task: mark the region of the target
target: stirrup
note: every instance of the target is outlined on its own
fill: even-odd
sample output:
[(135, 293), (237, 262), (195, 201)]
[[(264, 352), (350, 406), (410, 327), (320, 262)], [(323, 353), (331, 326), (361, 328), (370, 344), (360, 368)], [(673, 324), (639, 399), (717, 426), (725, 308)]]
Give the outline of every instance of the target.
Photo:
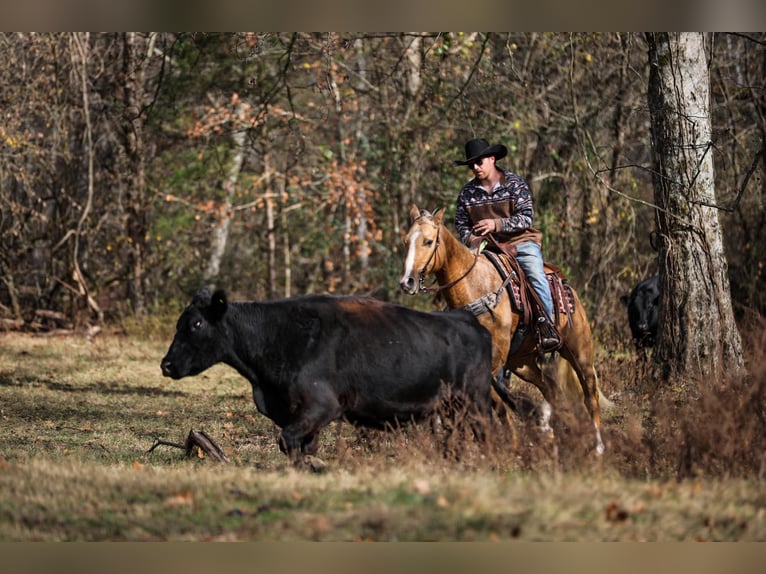
[(554, 325), (543, 316), (537, 318), (537, 325), (538, 345), (542, 352), (545, 353), (553, 352), (559, 349), (562, 344), (561, 338), (558, 333)]

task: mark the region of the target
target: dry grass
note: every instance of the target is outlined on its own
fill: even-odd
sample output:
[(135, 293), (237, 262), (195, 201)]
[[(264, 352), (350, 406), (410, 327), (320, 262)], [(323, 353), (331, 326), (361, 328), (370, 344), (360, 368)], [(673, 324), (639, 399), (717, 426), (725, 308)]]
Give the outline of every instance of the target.
[[(490, 453), (481, 450), (464, 427), (449, 436), (447, 416), (436, 430), (427, 425), (377, 432), (333, 424), (323, 433), (320, 454), (329, 467), (322, 475), (293, 470), (276, 446), (274, 426), (254, 409), (248, 382), (223, 365), (191, 379), (172, 381), (161, 377), (159, 363), (170, 338), (106, 335), (89, 342), (78, 338), (48, 338), (6, 333), (0, 339), (0, 540), (506, 540), (587, 541), (766, 540), (764, 385), (766, 378), (763, 355), (751, 359), (751, 380), (704, 391), (670, 387), (649, 393), (630, 352), (605, 356), (598, 362), (603, 390), (614, 397), (617, 409), (604, 423), (605, 456), (598, 461), (592, 453), (592, 434), (584, 411), (578, 405), (559, 413), (554, 444), (529, 421), (520, 421), (516, 429), (496, 428), (492, 434)], [(225, 451), (231, 462), (224, 466), (203, 458), (186, 459), (183, 451), (163, 446), (147, 454), (156, 438), (182, 443), (191, 428), (206, 431)]]

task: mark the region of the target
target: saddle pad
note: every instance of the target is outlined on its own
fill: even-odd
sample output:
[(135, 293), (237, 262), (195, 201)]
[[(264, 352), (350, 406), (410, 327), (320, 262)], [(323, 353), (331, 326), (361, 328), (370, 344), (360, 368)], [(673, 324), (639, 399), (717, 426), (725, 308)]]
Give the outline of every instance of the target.
[[(561, 276), (559, 272), (546, 269), (546, 274), (551, 292), (554, 308), (558, 307), (558, 312), (569, 315), (574, 312), (574, 299), (571, 287)], [(504, 280), (510, 272), (513, 278), (509, 283), (509, 292), (511, 293), (514, 306), (517, 311), (523, 312), (521, 292), (521, 280), (517, 274), (505, 260), (508, 256), (505, 254), (499, 254), (485, 250), (484, 255), (493, 263)]]

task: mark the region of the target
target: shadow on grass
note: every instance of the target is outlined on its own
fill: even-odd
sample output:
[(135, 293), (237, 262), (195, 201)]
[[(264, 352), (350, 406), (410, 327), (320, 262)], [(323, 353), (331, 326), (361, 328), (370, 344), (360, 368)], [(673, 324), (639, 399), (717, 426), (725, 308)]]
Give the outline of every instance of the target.
[(33, 385), (44, 387), (53, 391), (76, 393), (96, 393), (119, 395), (156, 396), (177, 397), (186, 395), (183, 391), (171, 390), (157, 386), (128, 385), (117, 381), (94, 381), (86, 386), (79, 384), (73, 384), (39, 376), (17, 375), (6, 373), (0, 373), (0, 387), (16, 387), (21, 388)]

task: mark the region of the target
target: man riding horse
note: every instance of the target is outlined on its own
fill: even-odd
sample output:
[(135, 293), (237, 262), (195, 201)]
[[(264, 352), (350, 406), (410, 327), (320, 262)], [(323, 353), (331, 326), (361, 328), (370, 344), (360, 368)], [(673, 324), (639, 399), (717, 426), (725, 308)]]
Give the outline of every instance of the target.
[(462, 187), (456, 202), (455, 224), (460, 240), (472, 249), (478, 249), (485, 241), (487, 249), (506, 253), (515, 257), (539, 300), (535, 310), (538, 316), (535, 324), (538, 330), (540, 345), (543, 352), (550, 352), (561, 348), (561, 338), (554, 324), (553, 305), (549, 283), (546, 277), (541, 246), (543, 232), (533, 227), (533, 200), (527, 183), (519, 176), (497, 165), (496, 161), (505, 157), (508, 151), (503, 144), (490, 145), (486, 139), (472, 139), (465, 144), (465, 161), (457, 160), (454, 165), (467, 165), (475, 176)]

